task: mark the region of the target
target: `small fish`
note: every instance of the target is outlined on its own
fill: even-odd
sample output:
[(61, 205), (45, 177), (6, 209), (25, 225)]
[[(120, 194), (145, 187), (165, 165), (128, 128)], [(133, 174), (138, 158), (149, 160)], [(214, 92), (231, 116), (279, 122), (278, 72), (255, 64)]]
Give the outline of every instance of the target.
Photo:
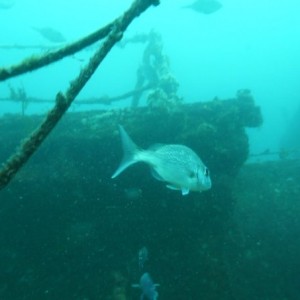
[(183, 7), (192, 9), (197, 12), (205, 14), (210, 14), (215, 12), (222, 8), (222, 4), (216, 0), (198, 0), (193, 3)]
[(12, 8), (15, 4), (15, 1), (11, 0), (0, 0), (0, 9), (8, 9)]
[(134, 284), (131, 286), (135, 288), (139, 288), (142, 290), (142, 294), (140, 298), (142, 300), (145, 298), (149, 300), (157, 300), (158, 298), (158, 293), (155, 288), (159, 286), (159, 284), (154, 284), (149, 274), (150, 273), (145, 273), (141, 276), (140, 281), (140, 283), (138, 284)]
[(145, 262), (148, 260), (148, 249), (145, 247), (143, 247), (139, 250), (138, 255), (139, 267), (140, 271), (143, 270)]
[(175, 190), (181, 190), (182, 195), (187, 195), (191, 191), (201, 192), (211, 188), (211, 181), (208, 168), (204, 165), (202, 161), (193, 150), (183, 145), (155, 145), (146, 150), (139, 149), (131, 139), (122, 126), (119, 126), (119, 128), (123, 149), (123, 159), (118, 168), (112, 176), (112, 178), (115, 178), (129, 166), (138, 162), (143, 162), (149, 165), (152, 171), (152, 175), (157, 179), (161, 181), (167, 182), (167, 188)]
[(32, 27), (32, 29), (36, 31), (40, 34), (46, 39), (51, 42), (56, 43), (61, 43), (66, 41), (66, 39), (62, 34), (61, 32), (57, 31), (57, 30), (50, 27), (42, 27), (40, 28), (36, 27)]

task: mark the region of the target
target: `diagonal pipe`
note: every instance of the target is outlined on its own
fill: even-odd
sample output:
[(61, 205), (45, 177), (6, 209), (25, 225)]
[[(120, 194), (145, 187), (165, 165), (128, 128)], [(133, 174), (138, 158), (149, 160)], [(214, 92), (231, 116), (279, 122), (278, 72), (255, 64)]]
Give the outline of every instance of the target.
[(121, 39), (124, 32), (132, 21), (152, 5), (159, 5), (159, 0), (136, 0), (126, 12), (120, 17), (114, 21), (111, 31), (101, 46), (90, 60), (85, 68), (83, 69), (75, 80), (71, 81), (69, 87), (65, 93), (59, 92), (56, 97), (56, 101), (55, 106), (51, 109), (42, 123), (32, 134), (23, 141), (16, 153), (11, 156), (4, 164), (0, 172), (0, 190), (4, 188), (13, 178), (16, 174), (34, 153), (39, 147), (56, 125), (70, 106), (76, 97), (94, 73), (103, 60), (117, 42)]

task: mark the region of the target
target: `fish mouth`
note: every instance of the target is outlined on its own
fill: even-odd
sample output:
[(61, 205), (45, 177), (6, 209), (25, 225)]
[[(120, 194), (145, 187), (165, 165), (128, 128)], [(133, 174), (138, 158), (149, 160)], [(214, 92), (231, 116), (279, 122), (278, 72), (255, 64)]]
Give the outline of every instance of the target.
[(210, 177), (205, 177), (207, 178), (203, 178), (201, 184), (200, 182), (199, 186), (201, 190), (202, 191), (203, 191), (211, 189), (212, 185), (212, 183)]

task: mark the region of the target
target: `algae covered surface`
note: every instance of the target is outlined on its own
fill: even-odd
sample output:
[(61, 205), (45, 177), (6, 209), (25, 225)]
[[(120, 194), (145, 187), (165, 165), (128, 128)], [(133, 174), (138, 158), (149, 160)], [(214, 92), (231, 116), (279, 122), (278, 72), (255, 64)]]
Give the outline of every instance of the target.
[[(298, 299), (299, 289), (299, 212), (300, 208), (299, 161), (284, 160), (258, 164), (245, 165), (249, 150), (246, 128), (260, 126), (262, 119), (260, 112), (248, 91), (240, 91), (235, 98), (186, 105), (177, 104), (166, 109), (162, 107), (149, 107), (101, 112), (69, 113), (16, 177), (0, 194), (0, 245), (0, 299), (140, 299), (140, 291), (130, 286), (138, 282), (142, 272), (139, 268), (138, 252), (143, 246), (149, 250), (149, 258), (145, 263), (143, 272), (148, 271), (158, 285), (159, 299)], [(183, 198), (180, 192), (166, 189), (163, 183), (152, 178), (147, 167), (142, 164), (133, 166), (116, 179), (110, 179), (122, 156), (117, 124), (122, 124), (137, 144), (144, 148), (156, 143), (178, 143), (187, 145), (196, 151), (210, 169), (213, 185), (211, 190), (201, 193), (193, 193)], [(41, 122), (41, 117), (26, 117), (6, 116), (1, 119), (1, 141), (0, 157), (3, 162), (25, 136)]]

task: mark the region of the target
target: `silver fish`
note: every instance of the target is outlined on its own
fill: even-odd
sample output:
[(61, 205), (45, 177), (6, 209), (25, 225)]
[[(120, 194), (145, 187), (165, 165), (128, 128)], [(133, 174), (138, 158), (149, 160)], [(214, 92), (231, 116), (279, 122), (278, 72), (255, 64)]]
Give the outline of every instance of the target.
[(50, 27), (32, 27), (32, 29), (36, 31), (40, 34), (46, 39), (51, 42), (56, 43), (62, 43), (66, 41), (66, 39), (63, 35), (62, 33), (57, 30)]
[(8, 9), (12, 8), (15, 4), (15, 1), (13, 0), (1, 0), (0, 3), (0, 9)]
[(140, 281), (140, 283), (138, 284), (134, 284), (131, 286), (135, 288), (139, 288), (142, 290), (142, 294), (140, 298), (141, 300), (145, 299), (152, 300), (157, 300), (158, 298), (158, 293), (156, 289), (159, 285), (160, 284), (157, 284), (153, 283), (152, 279), (149, 274), (150, 273), (145, 273), (141, 276)]
[(215, 12), (222, 8), (222, 4), (216, 0), (198, 0), (193, 3), (184, 7), (184, 8), (188, 8), (192, 9), (197, 12), (205, 14), (210, 14)]
[(149, 165), (152, 171), (152, 175), (157, 179), (161, 181), (167, 182), (167, 187), (174, 190), (181, 190), (182, 195), (187, 195), (191, 191), (201, 192), (211, 188), (211, 181), (208, 169), (194, 151), (183, 145), (155, 145), (146, 150), (139, 149), (126, 132), (122, 126), (119, 126), (119, 128), (123, 149), (123, 159), (118, 168), (112, 176), (112, 178), (115, 178), (129, 166), (138, 162), (143, 162)]

